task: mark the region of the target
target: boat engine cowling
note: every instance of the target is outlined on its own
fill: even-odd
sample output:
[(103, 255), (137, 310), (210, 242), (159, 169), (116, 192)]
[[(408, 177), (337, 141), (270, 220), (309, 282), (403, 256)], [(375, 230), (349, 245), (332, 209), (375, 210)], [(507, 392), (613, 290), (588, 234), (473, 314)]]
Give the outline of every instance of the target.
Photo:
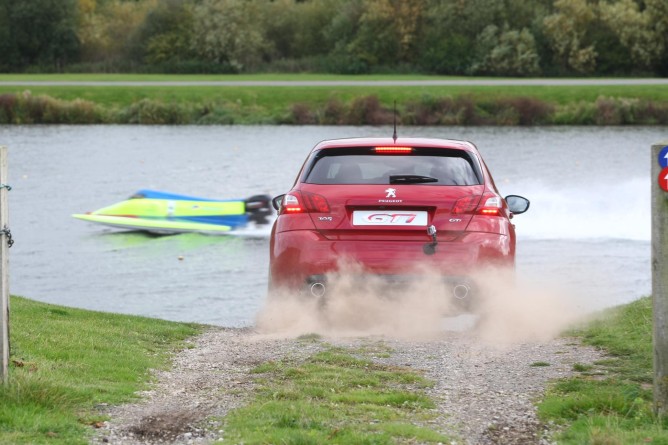
[(273, 210), (271, 206), (271, 197), (268, 195), (255, 195), (248, 198), (244, 201), (246, 212), (250, 221), (254, 222), (257, 224), (265, 224), (269, 223), (269, 217), (273, 214)]

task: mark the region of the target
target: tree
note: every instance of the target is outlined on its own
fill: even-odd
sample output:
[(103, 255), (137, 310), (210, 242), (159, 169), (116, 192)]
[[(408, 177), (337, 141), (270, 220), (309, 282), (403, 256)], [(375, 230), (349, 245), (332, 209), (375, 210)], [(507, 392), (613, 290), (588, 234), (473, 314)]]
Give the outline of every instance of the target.
[(574, 71), (582, 74), (592, 73), (596, 66), (596, 58), (597, 54), (593, 43), (589, 42), (587, 38), (587, 29), (595, 17), (595, 12), (586, 0), (556, 0), (555, 5), (557, 12), (544, 18), (545, 34), (555, 55), (555, 61), (564, 72)]
[(365, 10), (365, 4), (364, 0), (341, 0), (340, 6), (323, 31), (324, 38), (334, 49), (327, 55), (328, 65), (328, 70), (332, 72), (346, 74), (358, 74), (368, 72), (369, 66), (367, 62), (354, 52), (352, 43), (358, 34), (360, 26), (360, 19)]
[(194, 7), (193, 15), (194, 23), (194, 34), (193, 49), (201, 60), (217, 64), (229, 64), (238, 70), (251, 69), (259, 64), (266, 49), (267, 45), (257, 24), (262, 22), (260, 5), (256, 2), (241, 0), (204, 0)]
[(480, 60), (472, 66), (472, 71), (476, 73), (509, 76), (527, 76), (539, 74), (540, 70), (539, 63), (539, 57), (537, 52), (534, 38), (530, 31), (525, 28), (520, 31), (508, 29), (501, 30), (494, 25), (489, 25), (481, 34), (478, 39), (478, 44), (481, 54)]
[(655, 68), (658, 73), (663, 76), (668, 76), (668, 3), (664, 0), (645, 0), (646, 10), (649, 17), (649, 22), (654, 32), (655, 37), (657, 41), (661, 42), (662, 49), (655, 64)]
[(642, 69), (649, 69), (654, 66), (664, 52), (664, 40), (657, 33), (650, 10), (641, 11), (638, 3), (632, 0), (620, 0), (615, 3), (601, 3), (599, 7), (602, 19), (616, 35), (636, 66)]
[(12, 39), (10, 13), (11, 11), (10, 6), (13, 0), (0, 0), (0, 54), (3, 54), (0, 58), (0, 71), (9, 71), (14, 70), (15, 66), (14, 62), (18, 59), (17, 49)]
[(35, 65), (50, 69), (60, 70), (64, 65), (78, 60), (80, 45), (76, 34), (77, 22), (77, 5), (76, 0), (27, 0), (17, 1), (5, 0), (0, 8), (4, 13), (5, 20), (2, 33), (4, 38), (3, 47), (7, 52), (3, 52), (3, 59), (7, 57), (5, 63), (8, 69), (16, 70)]
[(87, 62), (106, 62), (107, 64), (129, 62), (136, 47), (135, 39), (138, 31), (143, 25), (147, 16), (157, 6), (157, 0), (134, 1), (112, 0), (79, 0), (80, 22), (78, 33), (82, 46), (82, 61)]
[(469, 74), (475, 58), (477, 39), (485, 27), (490, 25), (503, 26), (504, 3), (497, 0), (472, 0), (468, 1), (452, 0), (428, 0), (423, 22), (424, 26), (419, 45), (420, 50), (419, 65), (429, 72), (435, 72), (441, 74)]
[(264, 21), (261, 25), (263, 29), (263, 36), (269, 47), (271, 57), (279, 59), (296, 59), (318, 55), (325, 55), (334, 49), (337, 40), (332, 41), (327, 34), (327, 29), (335, 16), (346, 6), (347, 0), (313, 0), (307, 1), (285, 0), (276, 0), (264, 4), (263, 9), (265, 11), (263, 15)]
[(358, 33), (350, 44), (349, 50), (370, 65), (381, 65), (392, 66), (398, 63), (410, 63), (415, 60), (417, 52), (418, 32), (422, 30), (420, 26), (426, 6), (426, 0), (370, 0), (365, 3), (365, 9), (360, 18)]
[(180, 0), (163, 0), (149, 12), (137, 32), (134, 55), (135, 59), (141, 63), (160, 66), (164, 69), (179, 70), (179, 66), (185, 62), (195, 60), (198, 55), (193, 46), (194, 30), (193, 4)]

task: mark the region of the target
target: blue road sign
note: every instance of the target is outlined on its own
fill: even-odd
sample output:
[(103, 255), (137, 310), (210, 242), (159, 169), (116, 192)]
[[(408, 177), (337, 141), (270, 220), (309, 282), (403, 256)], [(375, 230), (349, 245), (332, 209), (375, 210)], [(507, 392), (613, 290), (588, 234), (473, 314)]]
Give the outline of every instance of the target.
[(660, 151), (658, 157), (658, 161), (661, 168), (665, 168), (668, 167), (668, 146), (664, 146)]

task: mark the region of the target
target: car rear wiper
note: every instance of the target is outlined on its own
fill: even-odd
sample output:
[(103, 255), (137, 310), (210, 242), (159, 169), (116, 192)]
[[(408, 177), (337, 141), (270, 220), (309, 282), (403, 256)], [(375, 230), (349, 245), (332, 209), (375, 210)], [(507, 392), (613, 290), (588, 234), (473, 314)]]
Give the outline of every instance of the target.
[(407, 174), (405, 175), (393, 175), (389, 176), (389, 182), (390, 184), (426, 183), (438, 182), (438, 179), (433, 177), (428, 176), (414, 175)]

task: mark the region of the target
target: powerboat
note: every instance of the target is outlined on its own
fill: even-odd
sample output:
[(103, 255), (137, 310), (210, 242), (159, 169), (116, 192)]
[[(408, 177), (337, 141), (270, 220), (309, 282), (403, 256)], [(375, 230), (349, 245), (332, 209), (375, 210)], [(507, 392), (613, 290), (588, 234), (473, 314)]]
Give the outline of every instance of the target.
[(218, 200), (145, 189), (141, 189), (126, 200), (85, 214), (73, 214), (73, 218), (113, 227), (162, 234), (197, 232), (211, 234), (230, 234), (250, 226), (265, 226), (273, 221), (273, 211), (271, 207), (271, 198), (267, 195), (255, 195), (245, 199), (234, 199)]

